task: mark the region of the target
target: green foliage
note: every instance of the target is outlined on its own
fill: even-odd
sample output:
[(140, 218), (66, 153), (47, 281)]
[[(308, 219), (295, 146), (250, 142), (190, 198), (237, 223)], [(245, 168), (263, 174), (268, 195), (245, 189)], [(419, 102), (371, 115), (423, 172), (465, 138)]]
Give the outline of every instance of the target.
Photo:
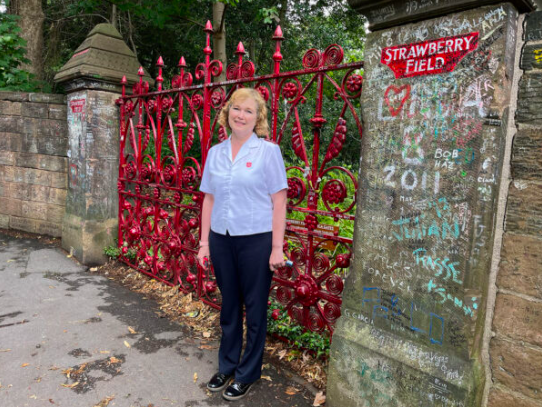
[(31, 74), (19, 68), (20, 64), (30, 62), (25, 56), (26, 52), (26, 41), (19, 36), (20, 29), (17, 23), (17, 16), (0, 13), (0, 89), (4, 90), (23, 91), (34, 91), (38, 89), (38, 84), (33, 78)]
[[(289, 340), (295, 347), (312, 351), (319, 358), (329, 356), (330, 339), (328, 333), (316, 333), (305, 329), (290, 318), (282, 305), (273, 298), (269, 296), (270, 305), (268, 306), (267, 329), (268, 333), (279, 335)], [(279, 317), (275, 320), (272, 315), (274, 310), (279, 310)]]
[(115, 259), (119, 257), (120, 255), (120, 248), (116, 247), (117, 246), (109, 245), (111, 246), (107, 246), (103, 249), (105, 255), (113, 259)]
[(68, 60), (96, 24), (110, 21), (112, 4), (117, 5), (117, 26), (126, 43), (137, 51), (138, 59), (154, 78), (157, 74), (156, 60), (162, 55), (165, 65), (163, 75), (166, 80), (163, 85), (167, 87), (170, 78), (178, 72), (178, 63), (181, 56), (185, 57), (189, 70), (193, 73), (194, 69), (204, 58), (205, 36), (202, 31), (206, 21), (212, 19), (213, 4), (220, 2), (225, 4), (226, 47), (229, 62), (236, 60), (235, 50), (239, 41), (243, 42), (249, 58), (256, 64), (256, 75), (264, 75), (272, 71), (274, 46), (271, 39), (276, 25), (281, 24), (285, 38), (282, 44), (283, 60), (282, 71), (300, 69), (302, 56), (307, 49), (315, 47), (322, 50), (332, 43), (340, 43), (345, 50), (345, 62), (360, 59), (363, 50), (364, 34), (364, 19), (348, 6), (346, 0), (181, 0), (111, 0), (107, 2), (100, 0), (47, 0), (43, 6), (46, 16), (45, 35), (45, 69), (47, 80), (51, 83), (54, 75)]
[(263, 21), (264, 24), (271, 24), (276, 23), (276, 24), (280, 23), (279, 12), (277, 8), (278, 7), (273, 7), (269, 8), (261, 8), (259, 11), (258, 16), (259, 20)]

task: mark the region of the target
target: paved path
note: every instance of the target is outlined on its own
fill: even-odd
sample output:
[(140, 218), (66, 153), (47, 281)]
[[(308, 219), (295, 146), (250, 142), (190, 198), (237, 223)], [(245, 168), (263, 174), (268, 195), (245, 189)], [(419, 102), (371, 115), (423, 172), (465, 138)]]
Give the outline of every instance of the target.
[[(188, 329), (156, 315), (156, 304), (102, 276), (91, 274), (60, 249), (45, 245), (36, 239), (16, 238), (0, 233), (0, 407), (49, 407), (54, 406), (73, 407), (114, 406), (122, 407), (209, 406), (310, 406), (314, 396), (304, 389), (292, 396), (286, 394), (287, 386), (297, 385), (294, 378), (271, 365), (262, 372), (273, 381), (261, 380), (255, 384), (246, 398), (237, 402), (227, 402), (218, 394), (209, 394), (204, 385), (217, 368), (217, 350), (200, 350), (197, 343), (190, 337)], [(69, 379), (63, 371), (71, 368), (73, 373)], [(129, 327), (136, 331), (130, 334)]]

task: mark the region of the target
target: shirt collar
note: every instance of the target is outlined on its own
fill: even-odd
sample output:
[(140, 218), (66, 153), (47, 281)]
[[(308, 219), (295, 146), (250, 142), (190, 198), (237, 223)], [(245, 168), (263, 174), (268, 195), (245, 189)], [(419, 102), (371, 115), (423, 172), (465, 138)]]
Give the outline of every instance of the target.
[[(236, 156), (236, 160), (240, 159), (249, 153), (251, 149), (258, 147), (259, 137), (253, 132), (249, 139), (245, 142)], [(223, 143), (224, 147), (222, 153), (226, 155), (231, 159), (231, 134), (228, 139)]]

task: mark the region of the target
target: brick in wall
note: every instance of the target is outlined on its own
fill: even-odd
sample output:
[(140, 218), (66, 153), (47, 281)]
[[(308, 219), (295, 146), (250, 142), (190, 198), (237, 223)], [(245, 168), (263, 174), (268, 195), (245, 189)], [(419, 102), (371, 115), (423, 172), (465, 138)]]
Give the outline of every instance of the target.
[(16, 165), (22, 167), (30, 168), (34, 168), (51, 171), (67, 171), (67, 157), (51, 156), (44, 155), (40, 154), (22, 153), (18, 153), (16, 156)]
[(4, 132), (20, 133), (22, 130), (23, 124), (23, 120), (21, 117), (15, 116), (6, 116), (2, 115), (1, 117), (0, 115), (0, 129)]
[(45, 234), (56, 237), (60, 237), (62, 234), (62, 229), (61, 224), (57, 224), (52, 222), (45, 221), (12, 216), (10, 219), (10, 228), (24, 231), (32, 233)]
[(48, 108), (47, 104), (41, 103), (34, 103), (29, 102), (23, 103), (22, 110), (22, 114), (24, 117), (41, 118), (48, 118)]
[(0, 115), (13, 116), (21, 116), (21, 112), (22, 104), (21, 102), (13, 102), (4, 100), (0, 100)]
[(519, 88), (518, 103), (516, 115), (516, 120), (522, 123), (534, 125), (542, 125), (542, 73), (527, 72), (522, 77), (519, 84)]
[(528, 13), (525, 19), (525, 37), (526, 41), (533, 41), (542, 40), (542, 13), (539, 12)]
[(49, 119), (60, 120), (64, 120), (64, 122), (67, 118), (67, 109), (66, 105), (63, 105), (51, 104), (49, 105), (48, 106), (48, 115)]
[(513, 295), (498, 293), (496, 298), (495, 313), (493, 324), (494, 331), (509, 338), (520, 341), (524, 341), (537, 346), (542, 347), (542, 311), (542, 303), (528, 300)]
[(538, 350), (507, 341), (496, 339), (492, 339), (490, 346), (490, 353), (493, 376), (498, 382), (515, 391), (526, 395), (534, 399), (542, 400), (542, 350)]
[(526, 45), (523, 50), (521, 58), (520, 67), (521, 69), (525, 70), (542, 69), (542, 44), (535, 45), (534, 43), (530, 45)]
[(521, 128), (514, 138), (512, 159), (511, 163), (512, 175), (514, 179), (518, 178), (528, 180), (542, 180), (542, 128)]
[(497, 278), (497, 287), (506, 289), (523, 294), (542, 299), (542, 236), (539, 238), (528, 236), (505, 233), (503, 241), (500, 269)]
[(510, 186), (507, 205), (506, 222), (506, 231), (538, 237), (541, 235), (542, 227), (542, 183), (529, 181), (515, 180)]
[(488, 407), (542, 407), (542, 403), (537, 402), (531, 399), (508, 393), (499, 389), (493, 388), (490, 393), (488, 403)]
[(10, 166), (15, 165), (17, 155), (15, 152), (5, 151), (0, 150), (0, 165), (8, 165)]

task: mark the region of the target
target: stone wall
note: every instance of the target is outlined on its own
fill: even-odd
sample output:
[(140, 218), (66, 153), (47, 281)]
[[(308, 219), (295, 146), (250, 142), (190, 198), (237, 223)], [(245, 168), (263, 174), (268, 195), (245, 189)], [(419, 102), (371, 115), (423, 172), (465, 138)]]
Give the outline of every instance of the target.
[(489, 395), (488, 406), (495, 407), (515, 406), (520, 407), (542, 407), (542, 401), (542, 12), (536, 12), (527, 16), (525, 23), (525, 46), (523, 47), (520, 66), (524, 71), (520, 81), (516, 117), (517, 133), (514, 139), (512, 150), (511, 170), (512, 180), (509, 191), (500, 265), (497, 280), (498, 288), (492, 329), (494, 334), (490, 347), (493, 385)]
[(11, 92), (0, 92), (0, 228), (13, 229), (59, 237), (62, 232), (62, 222), (65, 210), (67, 191), (67, 144), (68, 146), (66, 99), (63, 95), (42, 94)]
[(354, 243), (355, 257), (345, 286), (341, 316), (334, 334), (328, 378), (328, 400), (330, 407), (369, 406), (409, 407), (414, 406), (463, 407), (481, 405), (487, 367), (483, 359), (483, 341), (498, 208), (498, 200), (508, 128), (510, 103), (515, 62), (518, 13), (510, 3), (502, 3), (374, 32), (367, 36), (362, 107), (364, 131)]

